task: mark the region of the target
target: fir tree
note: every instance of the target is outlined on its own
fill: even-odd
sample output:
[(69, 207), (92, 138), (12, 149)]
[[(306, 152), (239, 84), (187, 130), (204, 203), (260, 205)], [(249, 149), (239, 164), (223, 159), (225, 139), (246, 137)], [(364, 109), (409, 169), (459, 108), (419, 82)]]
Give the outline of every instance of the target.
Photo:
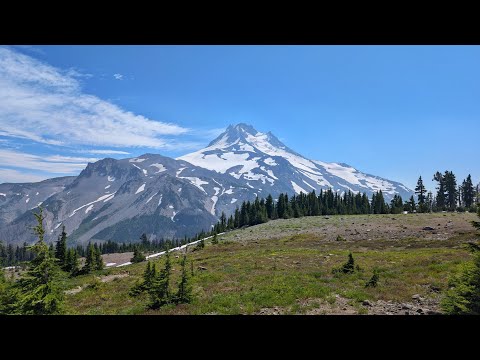
[(5, 275), (4, 271), (0, 266), (0, 315), (13, 314), (15, 313), (15, 306), (18, 300), (17, 297), (18, 290), (16, 289), (13, 281), (7, 279)]
[(67, 254), (65, 270), (65, 271), (69, 272), (73, 277), (79, 273), (79, 264), (77, 251), (74, 249), (69, 249), (68, 251), (67, 249)]
[(212, 240), (212, 244), (218, 244), (218, 242), (217, 233), (214, 233)]
[(18, 299), (15, 305), (16, 311), (21, 314), (32, 314), (36, 315), (57, 314), (61, 312), (63, 300), (63, 293), (57, 285), (56, 279), (59, 274), (60, 269), (56, 263), (54, 255), (50, 251), (44, 240), (45, 231), (43, 225), (44, 216), (42, 207), (39, 213), (34, 214), (38, 224), (32, 229), (39, 240), (31, 248), (36, 256), (30, 263), (27, 272), (19, 280), (16, 286), (18, 289)]
[(444, 180), (446, 197), (445, 202), (445, 204), (448, 210), (453, 211), (455, 210), (457, 201), (457, 185), (455, 175), (450, 171), (445, 171)]
[(95, 244), (94, 250), (94, 256), (95, 270), (101, 270), (104, 268), (104, 264), (100, 249), (96, 246), (96, 242)]
[(416, 205), (415, 200), (413, 195), (412, 195), (409, 200), (408, 204), (409, 212), (415, 212), (416, 210)]
[(86, 258), (85, 263), (82, 269), (83, 274), (88, 274), (96, 268), (96, 258), (95, 249), (93, 245), (94, 244), (89, 243), (86, 252)]
[(171, 302), (171, 296), (169, 290), (169, 286), (171, 271), (170, 253), (167, 247), (165, 255), (165, 266), (163, 270), (153, 279), (152, 284), (149, 290), (150, 300), (149, 308), (156, 309), (162, 306)]
[(444, 210), (445, 208), (445, 181), (444, 177), (441, 173), (437, 171), (434, 175), (433, 180), (437, 181), (438, 185), (437, 189), (436, 202), (436, 207), (440, 210)]
[(187, 259), (186, 255), (184, 255), (182, 259), (181, 266), (181, 280), (179, 284), (178, 291), (176, 297), (176, 302), (179, 303), (189, 303), (191, 300), (191, 287), (189, 283), (189, 279), (188, 278), (186, 265)]
[(145, 255), (139, 250), (138, 246), (135, 246), (134, 249), (133, 257), (129, 260), (133, 263), (137, 263), (145, 261), (146, 259)]
[(376, 287), (379, 279), (378, 271), (375, 269), (374, 269), (372, 277), (369, 280), (365, 285), (365, 287)]
[(472, 180), (471, 179), (471, 175), (469, 174), (465, 180), (463, 182), (461, 187), (461, 191), (464, 204), (467, 209), (471, 207), (474, 203), (475, 191)]
[(417, 181), (417, 185), (415, 189), (415, 194), (417, 194), (418, 206), (419, 212), (423, 213), (427, 211), (427, 208), (425, 204), (426, 197), (425, 196), (426, 191), (421, 175)]
[(352, 253), (349, 253), (348, 258), (348, 262), (343, 265), (342, 270), (343, 273), (353, 273), (354, 271), (354, 259)]
[(62, 232), (57, 241), (55, 251), (55, 257), (58, 259), (60, 267), (65, 270), (66, 265), (67, 247), (67, 235), (65, 231), (65, 226), (62, 227)]

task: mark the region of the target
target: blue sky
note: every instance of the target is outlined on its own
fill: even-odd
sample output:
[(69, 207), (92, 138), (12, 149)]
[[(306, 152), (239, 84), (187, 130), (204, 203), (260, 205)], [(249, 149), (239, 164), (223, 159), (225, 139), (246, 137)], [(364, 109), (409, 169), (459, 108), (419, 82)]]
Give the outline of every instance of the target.
[(134, 156), (150, 151), (176, 157), (203, 147), (229, 125), (241, 122), (249, 123), (260, 131), (271, 131), (291, 148), (311, 159), (349, 163), (361, 171), (399, 181), (412, 188), (422, 174), (428, 188), (433, 189), (432, 175), (437, 170), (453, 170), (459, 183), (470, 172), (475, 182), (480, 181), (480, 168), (478, 164), (478, 132), (480, 121), (480, 46), (10, 46), (0, 48), (0, 182), (35, 181), (55, 176), (78, 174), (87, 162), (108, 156), (118, 158)]

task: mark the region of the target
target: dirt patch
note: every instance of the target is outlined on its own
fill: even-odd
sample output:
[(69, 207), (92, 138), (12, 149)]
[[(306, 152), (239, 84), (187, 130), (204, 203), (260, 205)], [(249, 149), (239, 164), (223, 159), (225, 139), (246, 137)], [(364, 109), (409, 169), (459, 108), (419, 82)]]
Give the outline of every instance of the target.
[[(107, 283), (115, 280), (116, 279), (122, 278), (130, 276), (131, 275), (127, 272), (124, 273), (108, 275), (100, 277), (94, 277), (102, 283)], [(84, 284), (84, 285), (65, 291), (66, 296), (67, 295), (73, 295), (78, 293), (85, 289), (89, 284)]]
[(130, 260), (133, 256), (133, 252), (127, 252), (123, 253), (119, 253), (107, 254), (102, 255), (103, 260), (105, 264), (110, 263), (115, 263), (114, 267), (116, 266), (130, 261)]
[(104, 276), (100, 278), (100, 280), (103, 284), (104, 283), (110, 282), (116, 279), (121, 278), (127, 277), (130, 275), (127, 273), (122, 273), (120, 274), (116, 274)]

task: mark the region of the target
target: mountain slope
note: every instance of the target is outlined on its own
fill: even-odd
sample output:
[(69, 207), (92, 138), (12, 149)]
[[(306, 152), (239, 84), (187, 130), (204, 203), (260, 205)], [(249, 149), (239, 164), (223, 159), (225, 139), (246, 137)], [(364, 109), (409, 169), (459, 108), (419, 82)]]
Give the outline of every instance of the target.
[(230, 176), (241, 181), (247, 186), (258, 191), (259, 195), (263, 196), (269, 193), (276, 195), (282, 192), (297, 193), (330, 188), (340, 193), (350, 190), (354, 192), (366, 192), (370, 197), (373, 192), (382, 190), (386, 199), (390, 200), (395, 194), (399, 194), (405, 199), (413, 194), (412, 190), (397, 182), (363, 173), (346, 164), (329, 163), (307, 159), (286, 146), (271, 133), (262, 133), (245, 124), (239, 124), (235, 126), (230, 125), (227, 130), (205, 148), (178, 158), (199, 166)]

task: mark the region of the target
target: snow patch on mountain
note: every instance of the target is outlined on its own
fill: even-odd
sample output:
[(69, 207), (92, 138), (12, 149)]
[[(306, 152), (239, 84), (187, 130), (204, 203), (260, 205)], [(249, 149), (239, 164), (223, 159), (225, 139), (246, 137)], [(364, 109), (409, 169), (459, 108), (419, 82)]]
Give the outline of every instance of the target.
[(108, 176), (107, 180), (110, 182), (111, 182), (115, 181), (115, 177)]
[(200, 179), (197, 177), (180, 177), (181, 179), (185, 179), (189, 181), (192, 184), (201, 190), (206, 194), (208, 194), (202, 186), (203, 185), (209, 184), (209, 182), (204, 181)]
[(167, 169), (163, 164), (155, 163), (150, 165), (151, 167), (155, 167), (159, 170), (154, 173), (157, 174), (167, 170)]
[(94, 205), (93, 204), (91, 205), (90, 206), (86, 208), (85, 213), (86, 214), (93, 209)]
[[(81, 206), (73, 211), (69, 217), (70, 217), (74, 216), (77, 212), (85, 207), (89, 206), (95, 203), (102, 201), (106, 202), (107, 201), (114, 197), (115, 193), (111, 194), (109, 194), (101, 196), (97, 199), (91, 202)], [(42, 204), (40, 203), (36, 206), (40, 206)]]
[(107, 187), (106, 185), (104, 189), (107, 189), (111, 187), (111, 185), (107, 185)]
[(302, 192), (306, 194), (309, 192), (307, 191), (301, 187), (293, 181), (291, 181), (292, 186), (295, 192), (298, 194), (301, 192)]
[(130, 159), (129, 162), (134, 163), (132, 162), (138, 163), (142, 162), (148, 159), (149, 158), (133, 158), (135, 159)]
[(145, 187), (146, 183), (143, 184), (139, 187), (135, 193), (136, 194), (137, 194), (144, 191), (145, 189)]

